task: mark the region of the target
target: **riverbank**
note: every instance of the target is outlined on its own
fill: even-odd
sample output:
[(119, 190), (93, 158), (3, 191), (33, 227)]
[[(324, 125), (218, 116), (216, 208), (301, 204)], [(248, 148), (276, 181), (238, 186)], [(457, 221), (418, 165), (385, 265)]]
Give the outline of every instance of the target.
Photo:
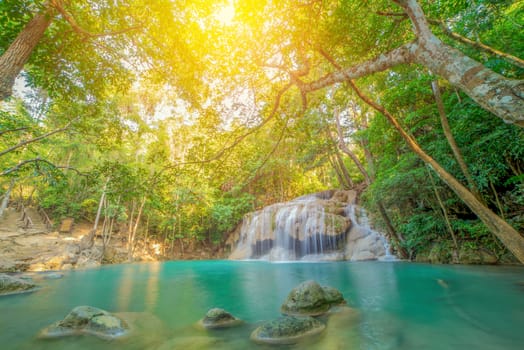
[(81, 240), (92, 230), (92, 223), (82, 222), (75, 224), (69, 233), (60, 233), (56, 230), (48, 230), (37, 225), (24, 229), (18, 223), (20, 214), (13, 209), (8, 209), (0, 222), (0, 272), (28, 272), (51, 271), (92, 268), (105, 264), (111, 264), (128, 262), (178, 260), (198, 260), (224, 258), (223, 250), (210, 248), (198, 243), (188, 242), (169, 245), (164, 247), (159, 243), (151, 240), (146, 244), (141, 240), (136, 243), (130, 260), (125, 235), (115, 234), (104, 248), (101, 237), (96, 237), (93, 247), (81, 250)]

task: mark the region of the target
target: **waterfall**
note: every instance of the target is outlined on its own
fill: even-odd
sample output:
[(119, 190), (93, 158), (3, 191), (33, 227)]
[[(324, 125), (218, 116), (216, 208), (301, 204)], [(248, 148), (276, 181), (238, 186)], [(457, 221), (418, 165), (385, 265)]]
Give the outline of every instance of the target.
[(346, 260), (390, 259), (387, 248), (387, 241), (381, 234), (371, 229), (367, 215), (364, 209), (354, 204), (356, 196), (356, 191), (327, 191), (319, 193), (300, 197), (289, 202), (273, 204), (258, 211), (247, 214), (244, 218), (240, 230), (234, 238), (230, 238), (230, 245), (234, 248), (229, 258), (238, 260), (253, 259), (259, 259), (273, 261), (284, 261), (305, 260), (309, 261), (326, 260)]
[(348, 239), (348, 243), (346, 247), (346, 259), (353, 261), (377, 259), (383, 261), (391, 261), (397, 259), (391, 252), (389, 243), (384, 235), (374, 230), (371, 226), (369, 218), (365, 209), (351, 202), (346, 208), (346, 214), (350, 219), (353, 224)]
[(240, 232), (240, 237), (230, 259), (262, 259), (274, 261), (306, 260), (319, 259), (342, 259), (341, 250), (345, 244), (347, 233), (350, 223), (348, 219), (335, 213), (336, 207), (328, 200), (322, 199), (313, 195), (301, 197), (289, 202), (273, 204), (253, 213), (248, 214), (244, 218)]

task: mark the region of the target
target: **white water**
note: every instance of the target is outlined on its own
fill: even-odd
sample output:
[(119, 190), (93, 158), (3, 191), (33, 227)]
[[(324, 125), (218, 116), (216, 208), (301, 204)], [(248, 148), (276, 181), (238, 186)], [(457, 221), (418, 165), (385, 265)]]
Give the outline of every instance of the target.
[[(294, 261), (301, 260), (305, 261), (360, 260), (392, 260), (397, 259), (389, 252), (389, 245), (384, 236), (371, 228), (368, 217), (364, 209), (352, 203), (346, 206), (342, 213), (335, 214), (334, 208), (342, 204), (326, 199), (321, 199), (313, 195), (298, 198), (292, 201), (268, 206), (259, 211), (248, 214), (244, 218), (239, 237), (229, 258), (237, 260), (250, 259), (259, 259), (273, 261)], [(349, 231), (349, 219), (352, 223)]]
[(389, 243), (382, 233), (372, 229), (369, 218), (365, 209), (355, 204), (349, 204), (346, 208), (346, 214), (350, 219), (353, 225), (349, 234), (348, 241), (346, 248), (346, 259), (354, 261), (365, 260), (370, 260), (377, 259), (383, 261), (398, 260), (391, 252)]

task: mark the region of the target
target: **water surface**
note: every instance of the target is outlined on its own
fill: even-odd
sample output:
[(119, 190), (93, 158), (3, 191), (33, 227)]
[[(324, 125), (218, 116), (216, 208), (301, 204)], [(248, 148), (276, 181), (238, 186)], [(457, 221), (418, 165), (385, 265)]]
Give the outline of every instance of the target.
[[(519, 267), (438, 266), (397, 262), (375, 262), (297, 263), (275, 264), (263, 262), (203, 261), (172, 262), (105, 266), (101, 269), (69, 272), (62, 279), (41, 281), (43, 288), (35, 293), (0, 297), (0, 348), (5, 349), (218, 349), (266, 349), (249, 341), (250, 332), (263, 321), (278, 317), (281, 303), (294, 286), (309, 279), (338, 288), (356, 311), (350, 315), (336, 315), (324, 320), (328, 323), (325, 334), (311, 342), (288, 349), (469, 349), (522, 349), (524, 335), (524, 269)], [(61, 318), (77, 305), (92, 305), (121, 315), (134, 325), (134, 332), (125, 339), (106, 341), (89, 336), (73, 337), (56, 340), (41, 340), (36, 337), (40, 329)], [(224, 308), (245, 321), (245, 325), (237, 329), (217, 331), (205, 331), (193, 325), (212, 307)]]

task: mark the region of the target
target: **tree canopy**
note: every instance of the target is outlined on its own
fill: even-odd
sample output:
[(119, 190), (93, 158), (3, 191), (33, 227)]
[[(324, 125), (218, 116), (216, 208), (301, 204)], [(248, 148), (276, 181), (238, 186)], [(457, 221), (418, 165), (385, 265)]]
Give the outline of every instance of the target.
[(220, 244), (249, 210), (304, 194), (333, 187), (352, 188), (361, 183), (366, 187), (363, 197), (378, 226), (382, 224), (397, 248), (413, 258), (437, 253), (448, 262), (465, 247), (490, 250), (499, 260), (516, 258), (524, 263), (524, 187), (524, 60), (524, 1), (424, 1), (406, 0), (356, 1), (350, 0), (208, 1), (140, 0), (108, 1), (26, 0), (0, 3), (0, 185), (6, 193), (14, 181), (19, 189), (14, 195), (23, 200), (33, 200), (51, 212), (56, 219), (73, 216), (94, 221), (102, 192), (106, 203), (104, 215), (117, 221), (134, 236), (151, 235), (161, 241), (191, 239)]

